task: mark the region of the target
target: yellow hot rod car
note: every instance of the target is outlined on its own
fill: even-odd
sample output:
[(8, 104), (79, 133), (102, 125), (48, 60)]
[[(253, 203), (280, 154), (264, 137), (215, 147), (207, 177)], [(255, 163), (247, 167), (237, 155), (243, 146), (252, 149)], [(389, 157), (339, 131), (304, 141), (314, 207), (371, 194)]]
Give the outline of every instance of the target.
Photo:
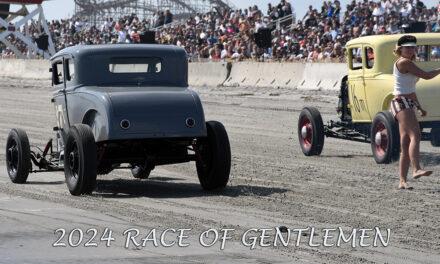
[[(320, 155), (324, 144), (324, 136), (370, 143), (375, 161), (380, 164), (390, 163), (398, 159), (400, 148), (398, 125), (389, 110), (393, 94), (394, 79), (393, 74), (393, 66), (397, 58), (393, 52), (399, 39), (402, 35), (380, 35), (357, 38), (347, 43), (346, 47), (348, 74), (342, 79), (337, 110), (340, 120), (330, 121), (324, 125), (319, 111), (313, 107), (305, 107), (301, 112), (298, 123), (298, 137), (302, 151), (307, 156)], [(422, 106), (429, 114), (425, 117), (418, 116), (423, 140), (430, 140), (433, 146), (440, 146), (440, 78), (435, 78), (430, 80), (421, 80), (416, 84), (417, 95)], [(440, 33), (418, 33), (414, 35), (418, 41), (416, 65), (425, 70), (431, 70), (440, 67)]]

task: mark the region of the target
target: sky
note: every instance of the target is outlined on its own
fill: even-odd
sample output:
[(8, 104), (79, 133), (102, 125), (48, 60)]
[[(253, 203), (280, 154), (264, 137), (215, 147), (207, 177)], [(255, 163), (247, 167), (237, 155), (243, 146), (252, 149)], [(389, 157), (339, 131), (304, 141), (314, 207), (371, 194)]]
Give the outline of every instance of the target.
[[(43, 6), (45, 12), (46, 18), (50, 20), (55, 19), (66, 18), (70, 16), (74, 13), (74, 0), (52, 0), (44, 2)], [(304, 15), (308, 6), (311, 5), (318, 9), (322, 6), (322, 0), (290, 0), (296, 12), (298, 18), (302, 18)], [(265, 12), (267, 8), (268, 3), (276, 4), (280, 2), (280, 0), (231, 0), (237, 7), (242, 8), (246, 8), (250, 6), (256, 4), (261, 9)], [(424, 3), (429, 7), (433, 6), (438, 3), (438, 0), (423, 0)], [(351, 2), (351, 0), (340, 0), (340, 1), (344, 9), (347, 3)]]

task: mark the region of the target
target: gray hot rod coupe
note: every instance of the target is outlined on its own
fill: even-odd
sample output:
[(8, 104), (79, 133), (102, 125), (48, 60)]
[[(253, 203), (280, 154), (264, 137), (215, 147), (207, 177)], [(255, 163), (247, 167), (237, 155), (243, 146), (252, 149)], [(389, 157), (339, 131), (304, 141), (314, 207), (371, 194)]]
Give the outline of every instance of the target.
[(208, 190), (225, 188), (229, 179), (231, 156), (228, 135), (223, 125), (215, 121), (205, 122), (204, 113), (199, 96), (188, 87), (188, 67), (187, 56), (184, 50), (178, 47), (146, 44), (138, 45), (103, 45), (70, 47), (59, 52), (51, 58), (52, 85), (54, 89), (52, 101), (55, 108), (57, 123), (55, 144), (50, 139), (44, 149), (31, 148), (27, 135), (22, 129), (12, 129), (7, 139), (6, 150), (7, 171), (13, 183), (25, 183), (30, 172), (57, 171), (64, 171), (68, 189), (72, 195), (90, 194), (95, 188), (97, 175), (109, 174), (113, 169), (130, 168), (134, 178), (146, 179), (155, 166), (195, 161), (199, 180), (203, 189)]

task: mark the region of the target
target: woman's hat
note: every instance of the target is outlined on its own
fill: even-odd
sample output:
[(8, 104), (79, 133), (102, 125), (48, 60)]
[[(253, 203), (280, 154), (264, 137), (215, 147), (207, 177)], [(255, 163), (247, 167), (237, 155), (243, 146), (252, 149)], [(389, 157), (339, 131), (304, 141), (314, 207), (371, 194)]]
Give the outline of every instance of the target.
[(416, 47), (417, 45), (417, 41), (416, 37), (415, 37), (411, 35), (403, 35), (398, 41), (397, 46), (400, 47)]

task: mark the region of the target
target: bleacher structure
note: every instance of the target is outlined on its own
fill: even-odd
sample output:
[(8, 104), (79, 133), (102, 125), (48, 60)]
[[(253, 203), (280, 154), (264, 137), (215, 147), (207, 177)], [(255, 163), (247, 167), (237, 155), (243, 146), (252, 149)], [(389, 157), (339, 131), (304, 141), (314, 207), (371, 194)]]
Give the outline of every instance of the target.
[[(23, 59), (28, 58), (33, 58), (38, 55), (42, 57), (47, 58), (55, 54), (55, 49), (44, 14), (42, 3), (45, 0), (0, 0), (0, 42), (6, 47), (13, 51), (16, 56)], [(38, 25), (37, 30), (37, 36), (34, 36), (25, 30), (22, 33), (20, 29), (25, 28), (32, 21)], [(17, 5), (21, 7), (16, 11), (10, 11), (11, 5)], [(18, 46), (22, 46), (26, 46), (27, 54), (23, 53)]]
[(90, 23), (95, 24), (103, 22), (110, 18), (118, 18), (127, 15), (135, 14), (141, 18), (151, 18), (159, 11), (171, 10), (170, 11), (176, 19), (184, 18), (197, 13), (203, 13), (213, 9), (211, 8), (236, 8), (232, 2), (228, 0), (75, 0), (75, 16), (83, 19), (87, 19)]

